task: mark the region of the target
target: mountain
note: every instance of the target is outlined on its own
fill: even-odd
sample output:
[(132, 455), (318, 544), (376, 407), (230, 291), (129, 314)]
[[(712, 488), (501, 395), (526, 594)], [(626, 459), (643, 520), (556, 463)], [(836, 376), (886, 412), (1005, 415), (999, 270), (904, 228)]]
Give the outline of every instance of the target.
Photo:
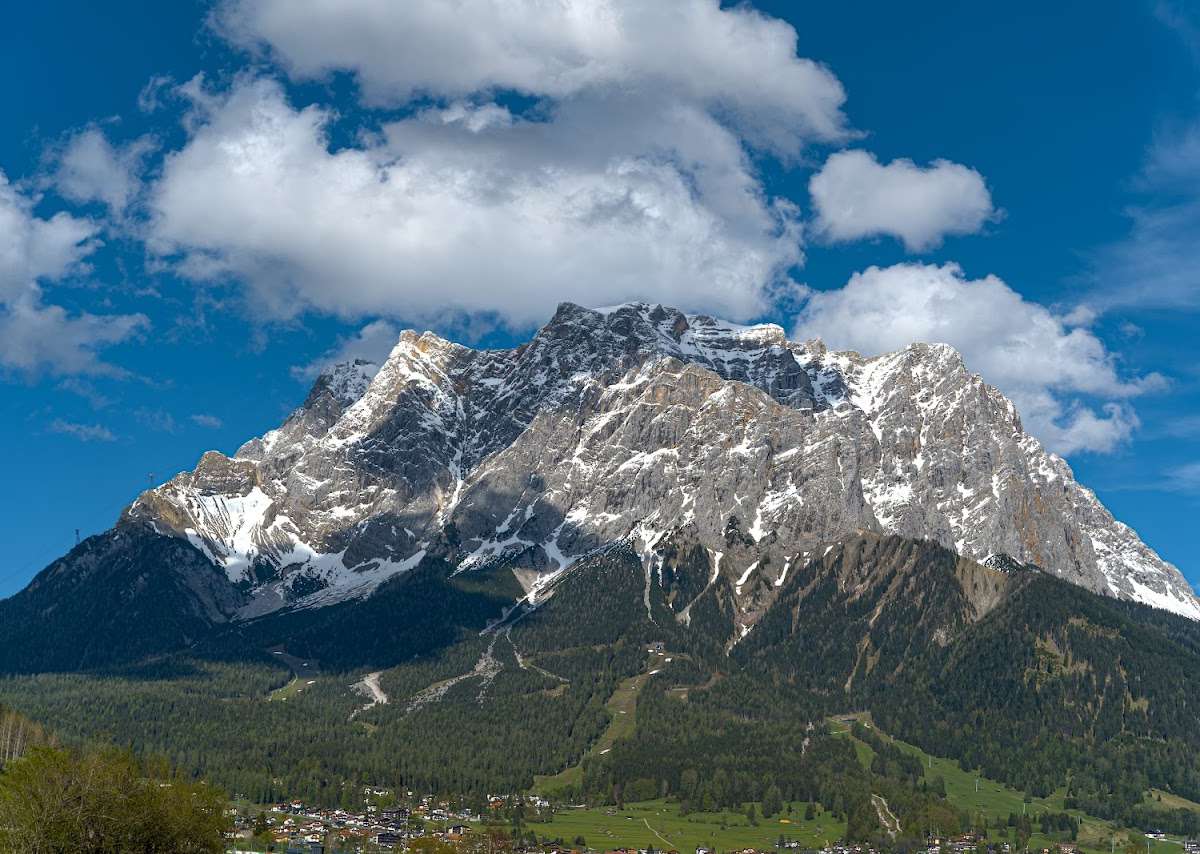
[[(0, 665), (13, 668), (28, 653), (32, 667), (82, 666), (106, 660), (110, 636), (122, 655), (187, 646), (214, 627), (359, 599), (431, 560), (463, 573), (502, 568), (522, 583), (526, 605), (537, 605), (579, 559), (613, 543), (630, 542), (643, 564), (646, 603), (652, 586), (672, 585), (672, 609), (686, 625), (693, 599), (721, 578), (731, 581), (732, 644), (752, 629), (778, 596), (791, 570), (847, 536), (867, 531), (935, 542), (968, 559), (1003, 567), (1031, 565), (1086, 589), (1200, 619), (1200, 603), (1183, 577), (1108, 512), (1062, 461), (1024, 431), (1012, 403), (969, 371), (952, 347), (921, 343), (875, 358), (828, 350), (820, 341), (790, 342), (776, 325), (741, 326), (646, 303), (593, 310), (565, 303), (530, 342), (510, 350), (474, 350), (427, 333), (404, 332), (382, 366), (360, 361), (336, 366), (319, 376), (306, 400), (279, 428), (246, 443), (231, 457), (210, 450), (194, 469), (138, 496), (111, 531), (90, 539), (39, 574), (26, 590), (0, 605), (7, 626), (59, 625), (67, 635), (87, 624), (89, 637), (48, 658), (21, 644)], [(668, 553), (690, 549), (687, 571), (667, 572)]]
[[(941, 828), (968, 827), (971, 820), (938, 799), (939, 782), (923, 763), (873, 740), (870, 766), (823, 722), (830, 716), (869, 715), (888, 733), (1041, 798), (1069, 783), (1062, 805), (1123, 824), (1194, 833), (1195, 815), (1177, 815), (1145, 793), (1154, 789), (1200, 800), (1200, 739), (1193, 712), (1200, 689), (1200, 622), (1093, 592), (1028, 566), (979, 564), (931, 541), (863, 531), (844, 536), (790, 564), (766, 592), (712, 568), (708, 549), (685, 527), (658, 542), (654, 578), (647, 584), (644, 553), (633, 537), (596, 548), (540, 586), (536, 606), (512, 607), (523, 591), (505, 566), (466, 572), (430, 556), (365, 596), (226, 623), (188, 650), (73, 673), (10, 675), (0, 680), (0, 699), (73, 741), (102, 737), (171, 759), (260, 803), (289, 798), (343, 807), (364, 784), (466, 795), (475, 804), (490, 793), (538, 789), (568, 803), (612, 804), (667, 795), (692, 808), (741, 810), (777, 786), (784, 801), (817, 801), (859, 840), (878, 832), (871, 796), (883, 796), (910, 836), (922, 834), (932, 818)], [(748, 547), (745, 534), (730, 526), (724, 556)], [(757, 620), (746, 624), (743, 602), (758, 596)], [(53, 632), (72, 632), (64, 619)]]

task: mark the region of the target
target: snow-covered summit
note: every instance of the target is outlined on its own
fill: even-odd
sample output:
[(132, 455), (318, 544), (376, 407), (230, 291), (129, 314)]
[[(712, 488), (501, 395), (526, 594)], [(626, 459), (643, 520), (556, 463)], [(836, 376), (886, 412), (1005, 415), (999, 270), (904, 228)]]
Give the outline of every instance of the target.
[(876, 358), (829, 350), (819, 342), (791, 343), (776, 324), (744, 326), (644, 302), (593, 310), (565, 302), (530, 342), (510, 350), (474, 350), (427, 333), (405, 332), (382, 366), (357, 363), (335, 367), (318, 378), (305, 402), (280, 428), (245, 444), (232, 459), (210, 452), (198, 467), (141, 496), (125, 517), (189, 541), (250, 598), (241, 617), (285, 606), (314, 606), (369, 592), (392, 575), (409, 570), (430, 555), (465, 570), (499, 562), (513, 569), (535, 596), (581, 555), (616, 540), (634, 541), (647, 566), (647, 584), (661, 582), (662, 544), (683, 532), (732, 581), (747, 622), (791, 564), (861, 529), (931, 539), (979, 560), (1002, 554), (1092, 589), (1200, 618), (1200, 605), (1185, 580), (1075, 481), (1069, 466), (1025, 433), (1012, 403), (969, 371), (952, 347), (920, 344)]

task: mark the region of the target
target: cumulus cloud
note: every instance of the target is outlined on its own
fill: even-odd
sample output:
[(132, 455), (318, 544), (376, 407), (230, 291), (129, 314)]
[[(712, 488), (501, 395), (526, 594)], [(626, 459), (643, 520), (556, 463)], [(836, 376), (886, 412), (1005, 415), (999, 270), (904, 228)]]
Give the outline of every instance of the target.
[(116, 440), (116, 436), (107, 427), (97, 424), (88, 424), (72, 422), (61, 419), (54, 419), (48, 426), (50, 432), (67, 435), (84, 442), (112, 442)]
[(358, 117), (290, 103), (278, 81), (244, 75), (222, 90), (196, 79), (172, 90), (190, 101), (184, 147), (165, 156), (161, 174), (147, 194), (151, 251), (195, 280), (240, 282), (256, 312), (282, 319), (313, 310), (347, 317), (394, 316), (442, 325), (483, 317), (517, 328), (530, 326), (561, 298), (587, 303), (653, 298), (742, 320), (765, 312), (779, 295), (797, 289), (788, 271), (803, 260), (799, 212), (793, 203), (767, 194), (755, 159), (766, 155), (793, 162), (811, 143), (838, 143), (850, 138), (842, 108), (846, 93), (832, 72), (798, 53), (794, 27), (742, 5), (724, 9), (718, 0), (648, 3), (623, 0), (463, 0), (454, 3), (299, 0), (255, 2), (223, 0), (211, 16), (217, 30), (234, 43), (267, 56), (297, 81), (351, 73), (367, 106), (405, 107), (381, 126), (353, 127)]
[(90, 127), (72, 136), (58, 155), (54, 181), (57, 189), (67, 199), (78, 202), (100, 201), (118, 215), (124, 211), (139, 190), (141, 182), (139, 175), (143, 159), (154, 145), (147, 136), (120, 147), (114, 147), (99, 128)]
[(834, 347), (871, 355), (903, 348), (914, 341), (948, 343), (961, 352), (968, 367), (1013, 399), (1028, 430), (1060, 454), (1084, 451), (1109, 452), (1129, 438), (1138, 423), (1128, 399), (1162, 387), (1164, 381), (1158, 374), (1123, 379), (1114, 357), (1088, 328), (1071, 325), (1042, 306), (1026, 300), (995, 275), (970, 281), (958, 265), (901, 264), (886, 268), (872, 267), (856, 275), (841, 289), (813, 293), (799, 318), (795, 335), (801, 338), (821, 337)]
[(311, 308), (344, 316), (387, 315), (443, 322), (447, 314), (493, 312), (515, 326), (535, 323), (559, 299), (601, 304), (648, 297), (742, 319), (763, 312), (780, 290), (793, 287), (786, 270), (801, 260), (799, 222), (792, 204), (766, 198), (738, 136), (705, 109), (682, 101), (660, 101), (658, 94), (591, 94), (560, 102), (549, 118), (525, 119), (496, 104), (451, 103), (385, 125), (381, 133), (358, 145), (331, 150), (328, 137), (329, 113), (319, 107), (293, 108), (275, 81), (245, 78), (224, 93), (192, 84), (191, 137), (181, 150), (168, 155), (149, 196), (151, 247), (196, 279), (245, 281), (256, 309), (283, 318)]
[(48, 219), (37, 217), (33, 212), (33, 200), (22, 194), (0, 172), (0, 299), (11, 303), (30, 290), (38, 279), (56, 279), (83, 268), (83, 261), (96, 247), (97, 226), (93, 222), (61, 212)]
[(202, 413), (197, 413), (190, 416), (189, 420), (197, 426), (208, 429), (218, 429), (223, 426), (223, 422), (221, 418), (210, 414)]
[(35, 215), (33, 200), (20, 192), (0, 172), (0, 368), (30, 374), (43, 370), (61, 374), (118, 374), (122, 371), (100, 360), (96, 351), (127, 339), (148, 324), (142, 315), (114, 315), (70, 314), (62, 307), (44, 302), (42, 285), (87, 270), (85, 259), (98, 247), (96, 223), (61, 212), (47, 219)]
[(945, 160), (937, 160), (924, 169), (907, 159), (897, 159), (886, 165), (879, 163), (873, 154), (858, 149), (834, 153), (810, 180), (809, 188), (816, 215), (815, 227), (826, 239), (836, 242), (886, 235), (900, 239), (911, 253), (935, 248), (946, 236), (977, 233), (988, 220), (996, 216), (990, 194), (982, 176), (975, 169)]
[(382, 365), (392, 349), (398, 342), (401, 330), (389, 321), (377, 320), (366, 325), (354, 335), (344, 339), (336, 346), (317, 359), (305, 365), (293, 367), (292, 374), (296, 379), (312, 381), (325, 370), (337, 364), (361, 360), (377, 365)]
[(724, 116), (757, 144), (794, 153), (807, 138), (836, 139), (844, 136), (843, 90), (838, 80), (819, 63), (797, 56), (797, 34), (789, 24), (742, 5), (722, 9), (719, 0), (679, 0), (667, 3), (632, 0), (458, 0), (452, 3), (381, 3), (374, 0), (228, 0), (216, 12), (217, 28), (237, 44), (266, 48), (296, 79), (316, 78), (338, 69), (355, 73), (370, 103), (400, 105), (419, 95), (455, 98), (479, 92), (510, 90), (563, 100), (598, 90), (666, 94), (671, 100), (699, 104)]

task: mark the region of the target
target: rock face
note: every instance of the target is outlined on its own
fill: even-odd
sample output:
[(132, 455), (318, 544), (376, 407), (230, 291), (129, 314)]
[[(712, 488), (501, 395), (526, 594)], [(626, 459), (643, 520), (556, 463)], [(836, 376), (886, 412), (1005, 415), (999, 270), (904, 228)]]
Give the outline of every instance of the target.
[[(643, 303), (593, 311), (565, 303), (529, 343), (511, 350), (473, 350), (426, 333), (404, 332), (384, 364), (348, 363), (320, 376), (307, 400), (280, 428), (246, 444), (231, 458), (209, 451), (195, 469), (141, 495), (119, 522), (188, 542), (223, 570), (241, 603), (231, 617), (242, 620), (285, 607), (313, 607), (371, 593), (384, 580), (415, 567), (426, 555), (444, 558), (463, 572), (501, 562), (514, 570), (534, 603), (577, 558), (607, 544), (628, 539), (643, 557), (647, 585), (674, 583), (692, 595), (722, 576), (734, 585), (739, 638), (769, 606), (789, 569), (848, 536), (862, 531), (931, 540), (979, 562), (1030, 564), (1096, 592), (1138, 601), (1200, 619), (1200, 604), (1185, 580), (1074, 480), (1070, 467), (1024, 432), (1011, 402), (967, 369), (957, 353), (945, 345), (918, 344), (877, 358), (827, 350), (819, 341), (789, 342), (778, 325), (740, 326)], [(690, 581), (663, 568), (680, 549), (692, 555)], [(688, 595), (675, 596), (677, 618), (686, 622)]]

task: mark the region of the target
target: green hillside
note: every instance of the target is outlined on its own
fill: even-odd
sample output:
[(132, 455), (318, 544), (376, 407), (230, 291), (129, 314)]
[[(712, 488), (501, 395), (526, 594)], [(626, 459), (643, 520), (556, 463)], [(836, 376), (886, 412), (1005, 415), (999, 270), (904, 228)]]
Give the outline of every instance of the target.
[[(1042, 813), (1067, 813), (1079, 821), (1078, 844), (1082, 850), (1101, 852), (1122, 849), (1132, 841), (1142, 848), (1149, 842), (1151, 854), (1177, 854), (1182, 848), (1181, 842), (1174, 840), (1150, 840), (1139, 830), (1121, 827), (1076, 809), (1065, 809), (1065, 787), (1046, 797), (1033, 797), (982, 775), (977, 771), (964, 770), (957, 761), (931, 755), (915, 746), (889, 736), (874, 725), (869, 714), (862, 713), (851, 716), (841, 716), (830, 721), (831, 729), (854, 742), (860, 760), (869, 765), (875, 754), (872, 746), (853, 736), (851, 722), (856, 720), (902, 751), (919, 759), (928, 781), (943, 780), (947, 800), (959, 809), (992, 828), (988, 833), (996, 835), (994, 827), (998, 821), (1005, 822), (1010, 815), (1036, 816)], [(1036, 832), (1029, 838), (1031, 848), (1047, 847), (1064, 840), (1062, 834), (1050, 836)], [(1191, 804), (1180, 797), (1166, 796), (1164, 806), (1173, 807)]]

